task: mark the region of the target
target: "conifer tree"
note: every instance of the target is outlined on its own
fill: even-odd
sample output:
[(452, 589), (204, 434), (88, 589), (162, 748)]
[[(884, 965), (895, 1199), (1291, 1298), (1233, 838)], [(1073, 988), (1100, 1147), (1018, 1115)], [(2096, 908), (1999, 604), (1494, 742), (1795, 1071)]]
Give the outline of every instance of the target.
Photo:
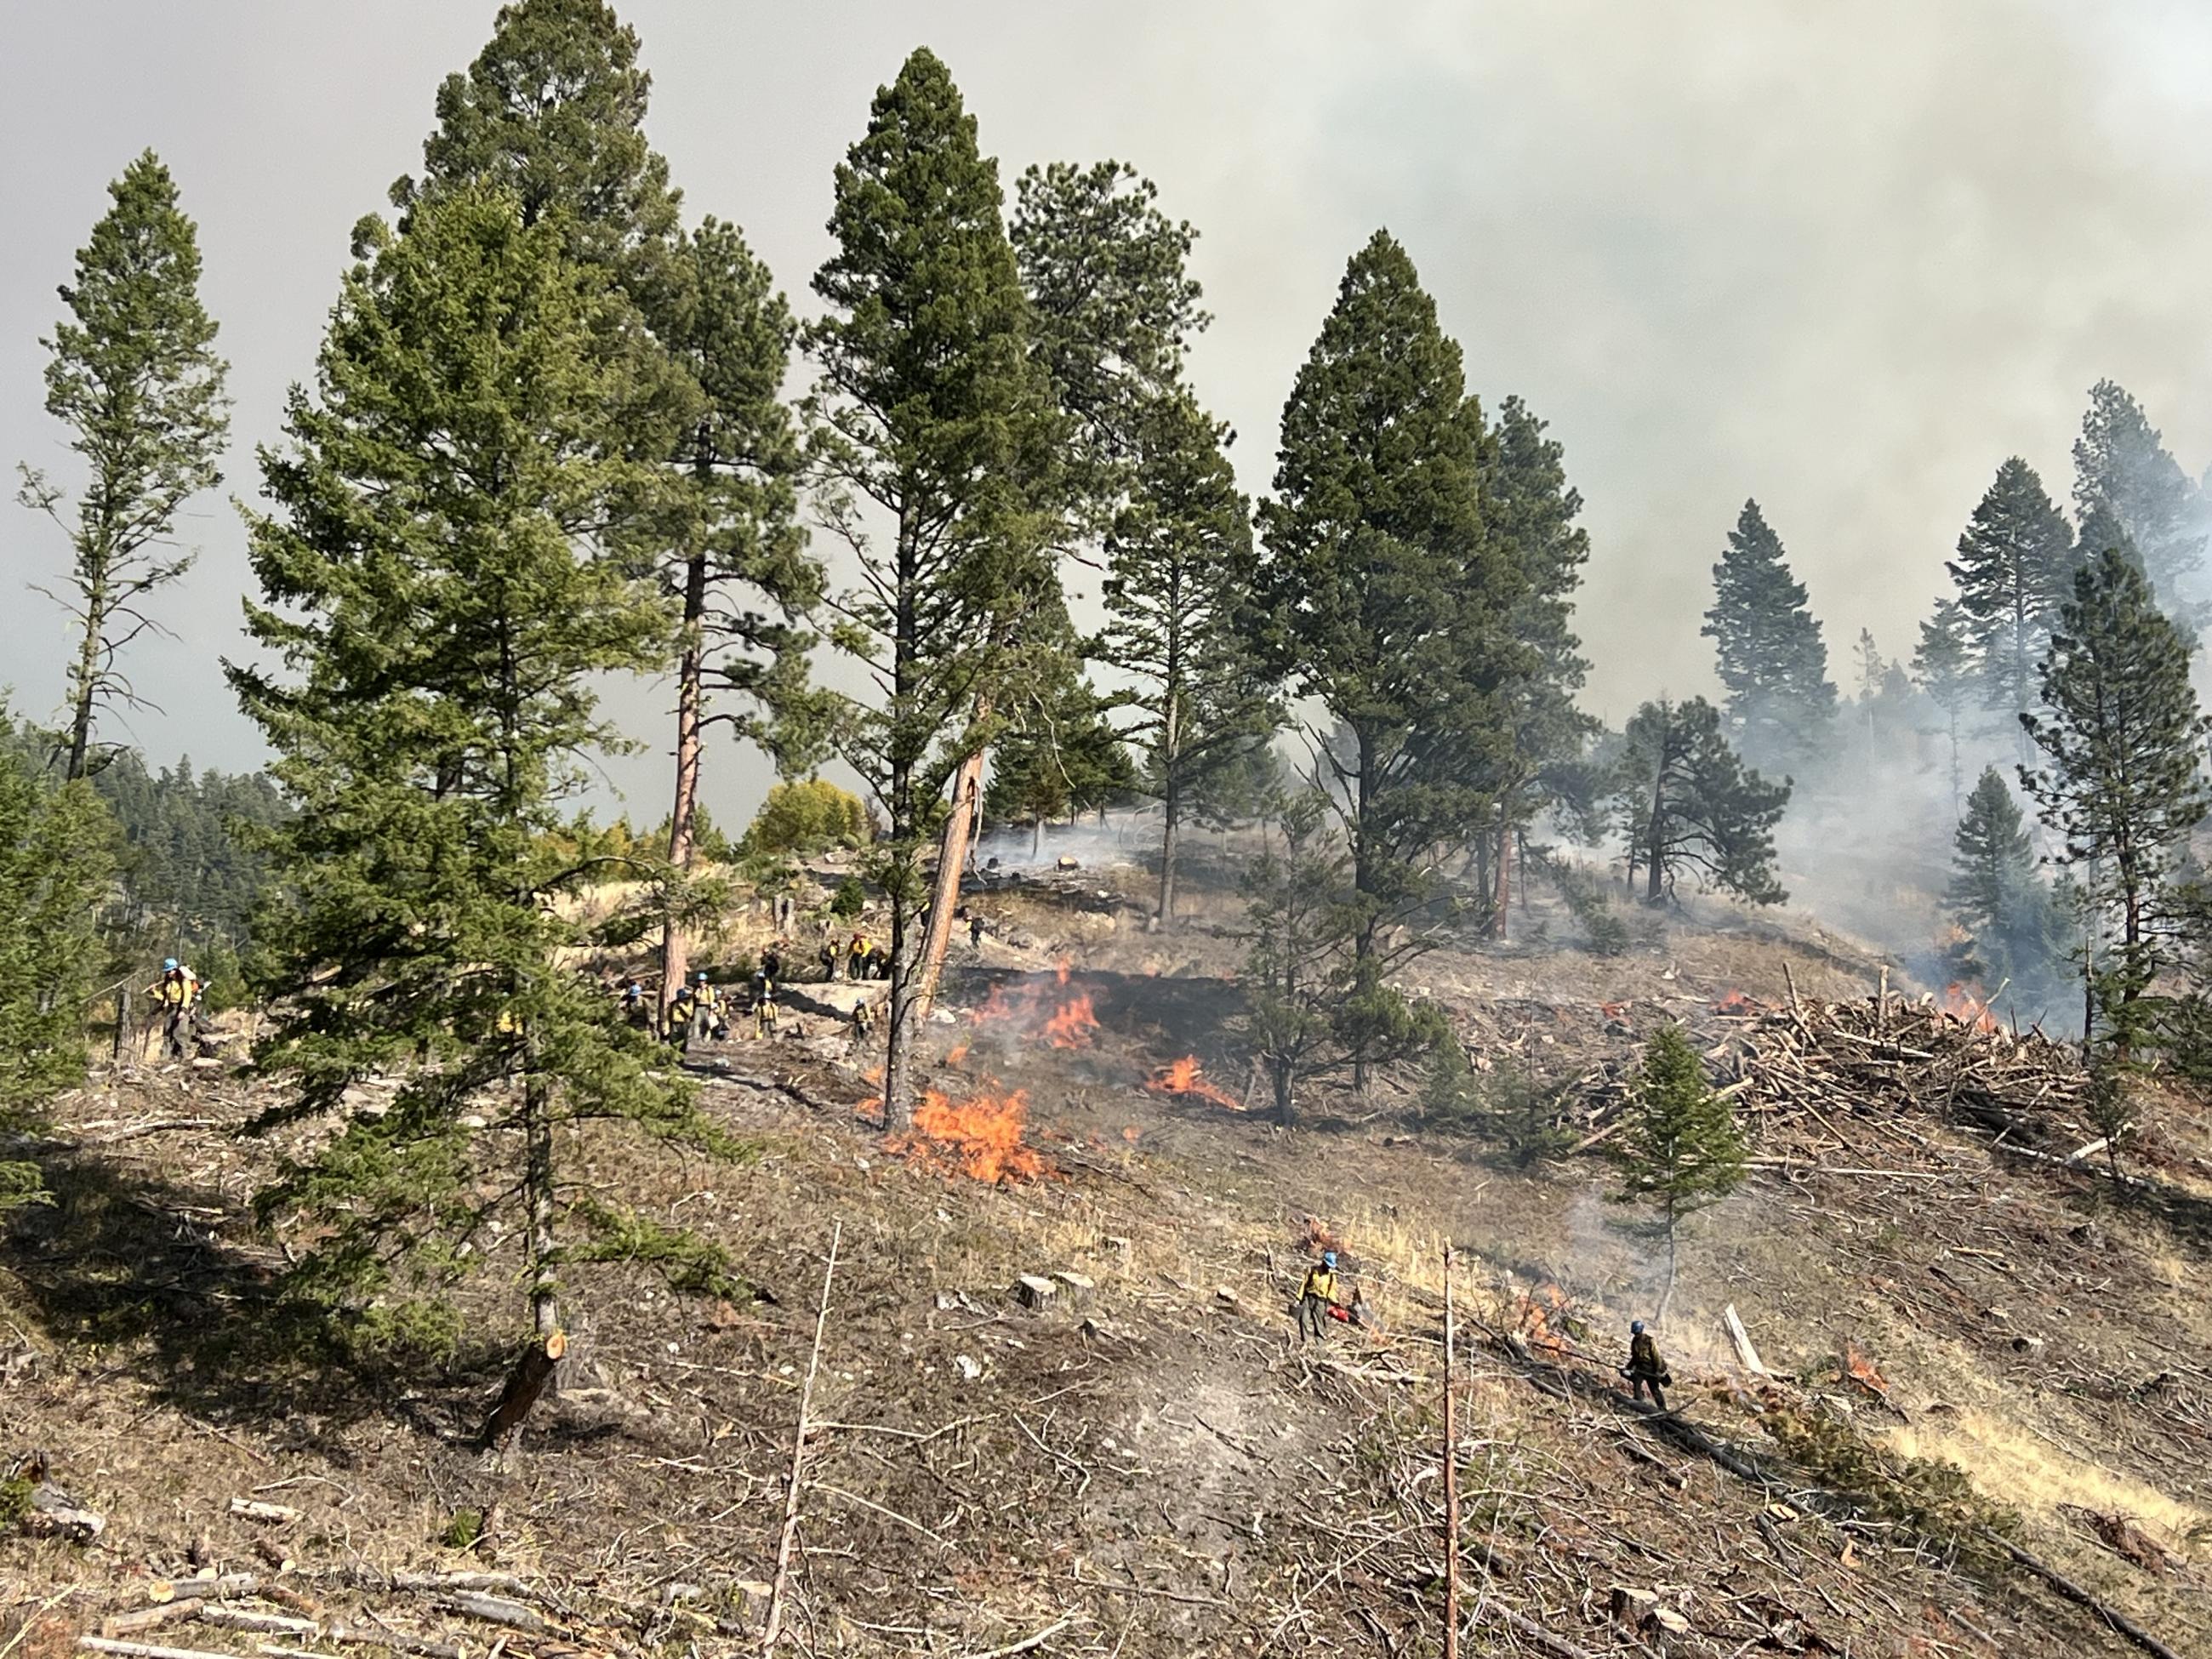
[[(1465, 392), (1460, 349), (1438, 327), (1435, 308), (1403, 247), (1380, 230), (1350, 261), (1335, 303), (1285, 404), (1274, 495), (1257, 513), (1267, 550), (1256, 582), (1274, 668), (1321, 708), (1334, 729), (1316, 747), (1343, 820), (1358, 908), (1347, 1012), (1389, 1025), (1390, 971), (1427, 943), (1414, 922), (1436, 896), (1431, 848), (1481, 815), (1480, 780), (1507, 744), (1497, 693), (1520, 656), (1507, 629), (1518, 575), (1503, 553), (1486, 544), (1482, 513), (1484, 434), (1480, 409)], [(1389, 1040), (1382, 1029), (1354, 1040), (1358, 1085)]]
[(1954, 873), (1944, 904), (1966, 938), (1952, 954), (1960, 976), (1979, 981), (1990, 996), (2008, 981), (2021, 1000), (2033, 1001), (2051, 996), (2057, 989), (2066, 950), (2063, 911), (2035, 873), (2035, 861), (2023, 814), (1996, 768), (1984, 769), (1954, 834)]
[(1964, 613), (1969, 650), (1982, 684), (1984, 704), (2008, 727), (2035, 706), (2037, 668), (2048, 646), (2051, 628), (2069, 592), (2077, 558), (2073, 533), (2035, 472), (2021, 457), (2012, 457), (2001, 466), (1959, 540), (1956, 558), (1946, 565), (1957, 587), (1959, 609)]
[(1700, 1056), (1678, 1025), (1662, 1025), (1647, 1043), (1636, 1095), (1618, 1145), (1622, 1178), (1617, 1201), (1649, 1206), (1659, 1211), (1668, 1255), (1665, 1288), (1655, 1317), (1663, 1322), (1675, 1288), (1678, 1231), (1682, 1220), (1734, 1193), (1747, 1174), (1747, 1147), (1729, 1103), (1710, 1087)]
[(640, 39), (602, 0), (514, 0), (498, 13), (492, 38), (466, 72), (448, 77), (437, 95), (438, 125), (425, 143), (423, 176), (395, 184), (392, 201), (407, 213), (442, 189), (486, 187), (509, 190), (522, 204), (526, 222), (558, 215), (570, 258), (605, 270), (672, 365), (659, 380), (671, 406), (647, 427), (678, 434), (666, 462), (684, 486), (665, 495), (662, 532), (639, 548), (678, 603), (673, 792), (665, 854), (671, 867), (662, 920), (660, 992), (663, 1016), (689, 965), (679, 887), (694, 859), (705, 733), (715, 723), (764, 748), (783, 769), (815, 760), (822, 706), (805, 689), (810, 635), (800, 623), (821, 596), (822, 570), (807, 555), (795, 512), (801, 447), (781, 392), (796, 329), (786, 302), (736, 227), (710, 218), (687, 236), (679, 227), (680, 194), (643, 132), (652, 79), (639, 64)]
[(37, 1128), (40, 1109), (50, 1097), (81, 1080), (85, 1071), (84, 1014), (103, 961), (95, 919), (108, 892), (114, 854), (113, 825), (87, 780), (46, 781), (28, 743), (17, 743), (4, 708), (1, 712), (0, 773), (0, 1218), (16, 1206), (36, 1200), (41, 1187), (37, 1164), (8, 1156), (17, 1139)]
[(1227, 433), (1181, 392), (1153, 398), (1139, 423), (1133, 487), (1107, 538), (1108, 573), (1102, 590), (1108, 620), (1091, 648), (1096, 657), (1133, 683), (1120, 702), (1121, 734), (1146, 753), (1147, 781), (1162, 802), (1161, 871), (1154, 918), (1163, 925), (1174, 918), (1180, 836), (1194, 794), (1202, 796), (1222, 769), (1241, 763), (1252, 744), (1273, 734), (1278, 716), (1267, 674), (1251, 647), (1249, 612), (1255, 560), (1247, 507), (1224, 453)]
[(2171, 456), (2136, 399), (2108, 378), (2092, 388), (2081, 436), (2072, 447), (2075, 472), (2074, 499), (2077, 517), (2084, 524), (2084, 554), (2092, 556), (2110, 544), (2101, 537), (2093, 543), (2087, 535), (2089, 517), (2100, 510), (2112, 514), (2133, 545), (2159, 599), (2171, 610), (2179, 605), (2202, 563), (2205, 537), (2197, 515), (2195, 485)]
[(1351, 948), (1363, 908), (1352, 890), (1345, 855), (1324, 831), (1329, 807), (1317, 791), (1307, 790), (1279, 805), (1275, 826), (1259, 858), (1246, 867), (1241, 884), (1247, 906), (1244, 935), (1248, 948), (1243, 981), (1247, 988), (1246, 1032), (1256, 1059), (1268, 1075), (1277, 1119), (1285, 1127), (1296, 1125), (1300, 1085), (1340, 1067), (1348, 1058), (1340, 1008), (1356, 982)]
[(1522, 653), (1516, 669), (1501, 682), (1502, 714), (1509, 738), (1489, 788), (1497, 801), (1495, 840), (1490, 849), (1492, 933), (1503, 933), (1510, 892), (1513, 847), (1528, 823), (1541, 812), (1561, 804), (1561, 773), (1600, 728), (1574, 702), (1589, 671), (1573, 629), (1573, 604), (1589, 553), (1588, 533), (1576, 523), (1583, 500), (1565, 477), (1563, 445), (1545, 434), (1547, 425), (1518, 396), (1505, 398), (1490, 441), (1484, 508), (1486, 534), (1515, 573), (1507, 626)]
[(1948, 746), (1953, 811), (1960, 810), (1961, 789), (1960, 763), (1961, 718), (1973, 703), (1978, 689), (1966, 615), (1956, 600), (1939, 600), (1930, 617), (1922, 623), (1912, 666), (1918, 688), (1942, 718)]
[(2097, 876), (2092, 885), (2117, 944), (2117, 959), (2108, 951), (2095, 987), (2100, 1013), (2122, 1058), (2145, 1034), (2148, 996), (2161, 970), (2173, 961), (2168, 883), (2191, 833), (2212, 808), (2201, 761), (2210, 722), (2202, 716), (2189, 675), (2190, 642), (2158, 607), (2148, 579), (2121, 547), (2100, 548), (2074, 578), (2074, 596), (2062, 609), (2039, 677), (2043, 712), (2021, 717), (2028, 736), (2042, 752), (2042, 766), (2021, 769), (2022, 782), (2061, 844), (2061, 861)]
[(1753, 903), (1772, 904), (1787, 899), (1774, 871), (1772, 832), (1790, 799), (1790, 783), (1770, 784), (1757, 771), (1744, 766), (1725, 740), (1717, 711), (1703, 698), (1676, 704), (1664, 699), (1644, 704), (1626, 728), (1615, 805), (1628, 851), (1630, 887), (1640, 866), (1646, 873), (1646, 902), (1656, 906), (1668, 897), (1682, 872)]
[(156, 155), (146, 150), (108, 188), (112, 204), (76, 256), (74, 281), (58, 290), (70, 315), (46, 342), (46, 410), (71, 430), (70, 447), (82, 459), (88, 477), (72, 511), (64, 508), (64, 492), (36, 468), (21, 465), (21, 502), (51, 517), (69, 534), (74, 555), (65, 597), (49, 592), (70, 615), (77, 640), (69, 676), (65, 776), (82, 779), (93, 769), (95, 713), (104, 704), (140, 702), (118, 655), (144, 631), (161, 629), (152, 596), (185, 573), (193, 560), (170, 545), (178, 515), (187, 500), (222, 482), (217, 463), (228, 433), (227, 365), (213, 349), (218, 329), (198, 295), (201, 264), (194, 222), (179, 209), (177, 185)]
[(1747, 501), (1720, 562), (1714, 567), (1715, 599), (1701, 632), (1716, 641), (1718, 675), (1726, 691), (1729, 729), (1747, 762), (1774, 767), (1802, 766), (1823, 746), (1838, 696), (1827, 675), (1827, 657), (1820, 625), (1807, 609), (1807, 589), (1790, 574), (1782, 542), (1766, 521), (1755, 501)]
[[(684, 1283), (713, 1282), (714, 1255), (628, 1214), (563, 1167), (569, 1127), (592, 1119), (628, 1121), (652, 1139), (723, 1145), (659, 1054), (566, 959), (583, 938), (564, 900), (592, 872), (568, 854), (561, 802), (584, 782), (580, 758), (616, 738), (594, 711), (596, 677), (661, 664), (670, 635), (665, 602), (635, 575), (628, 544), (653, 534), (672, 431), (654, 431), (660, 356), (638, 337), (602, 270), (568, 258), (571, 231), (558, 211), (527, 225), (511, 195), (458, 187), (421, 201), (397, 237), (370, 222), (360, 234), (369, 257), (346, 277), (320, 354), (315, 389), (290, 399), (287, 447), (264, 454), (264, 489), (276, 510), (252, 522), (251, 556), (266, 602), (249, 608), (249, 631), (281, 667), (230, 669), (243, 704), (279, 757), (274, 770), (300, 810), (276, 836), (279, 888), (265, 930), (274, 1020), (256, 1050), (261, 1066), (296, 1080), (289, 1115), (337, 1115), (338, 1132), (289, 1166), (261, 1202), (270, 1217), (305, 1210), (322, 1227), (297, 1279), (307, 1297), (391, 1336), (451, 1340), (439, 1291), (501, 1209), (518, 1210), (539, 1369), (517, 1370), (542, 1386), (558, 1352), (563, 1269), (601, 1253), (658, 1259)], [(347, 1086), (373, 1071), (405, 1077), (385, 1114), (366, 1117), (345, 1104)]]
[(860, 586), (831, 603), (843, 621), (836, 636), (873, 679), (876, 699), (851, 711), (840, 742), (878, 801), (885, 823), (878, 869), (889, 899), (891, 968), (884, 1106), (888, 1122), (903, 1123), (913, 1107), (912, 1045), (921, 994), (918, 928), (923, 851), (949, 777), (989, 737), (977, 706), (1018, 662), (1028, 632), (1048, 622), (1060, 604), (1048, 550), (1061, 531), (1066, 487), (1060, 463), (1066, 428), (1052, 380), (1035, 352), (1030, 313), (1005, 229), (995, 164), (978, 151), (975, 128), (944, 64), (920, 48), (873, 101), (867, 131), (837, 168), (830, 229), (839, 246), (813, 281), (830, 313), (808, 334), (822, 372), (811, 405), (819, 422), (814, 451), (822, 521), (857, 557)]

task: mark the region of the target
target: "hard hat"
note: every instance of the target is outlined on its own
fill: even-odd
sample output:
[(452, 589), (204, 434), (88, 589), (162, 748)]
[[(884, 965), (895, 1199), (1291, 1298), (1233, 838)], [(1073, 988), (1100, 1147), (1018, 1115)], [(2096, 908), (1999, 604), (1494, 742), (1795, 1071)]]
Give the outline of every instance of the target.
[(695, 981), (704, 985), (708, 981), (708, 975), (705, 970), (700, 970), (695, 975)]
[(1646, 1329), (1644, 1322), (1639, 1319), (1632, 1322), (1632, 1334), (1643, 1334)]
[(175, 957), (166, 957), (162, 965), (164, 973), (178, 970), (179, 964)]
[(1338, 1261), (1337, 1253), (1334, 1250), (1325, 1250), (1322, 1258), (1323, 1266), (1331, 1269), (1335, 1267)]

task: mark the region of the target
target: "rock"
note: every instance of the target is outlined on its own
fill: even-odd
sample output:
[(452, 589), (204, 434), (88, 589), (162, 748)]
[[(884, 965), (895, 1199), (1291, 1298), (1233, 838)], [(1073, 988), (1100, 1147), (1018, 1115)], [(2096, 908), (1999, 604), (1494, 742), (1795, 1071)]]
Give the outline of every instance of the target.
[(964, 1380), (974, 1382), (982, 1376), (983, 1367), (970, 1356), (962, 1352), (955, 1357), (955, 1365)]
[(935, 1294), (934, 1304), (937, 1311), (951, 1311), (958, 1306), (958, 1299), (953, 1292), (940, 1291)]
[(1041, 1310), (1048, 1305), (1057, 1292), (1058, 1287), (1051, 1279), (1025, 1274), (1019, 1277), (1014, 1289), (1015, 1297), (1025, 1306), (1034, 1310)]

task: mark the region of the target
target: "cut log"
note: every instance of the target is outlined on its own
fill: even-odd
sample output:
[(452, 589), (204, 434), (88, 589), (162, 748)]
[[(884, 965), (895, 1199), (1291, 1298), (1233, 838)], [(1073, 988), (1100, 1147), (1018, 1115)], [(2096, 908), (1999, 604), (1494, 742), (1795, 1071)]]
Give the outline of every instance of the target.
[(519, 1602), (477, 1592), (462, 1591), (447, 1597), (443, 1605), (461, 1614), (534, 1636), (547, 1634), (550, 1628), (544, 1619), (533, 1610)]
[(1747, 1371), (1760, 1377), (1771, 1376), (1757, 1352), (1733, 1304), (1724, 1306), (1723, 1322), (1739, 1363)]
[(500, 1449), (520, 1429), (526, 1417), (553, 1382), (566, 1346), (565, 1333), (556, 1330), (540, 1340), (535, 1340), (525, 1350), (507, 1379), (500, 1401), (488, 1418), (481, 1435), (481, 1443), (488, 1449)]
[(86, 1635), (78, 1638), (78, 1646), (92, 1651), (124, 1656), (127, 1659), (234, 1659), (233, 1656), (201, 1650), (183, 1649)]
[(233, 1516), (269, 1523), (289, 1523), (301, 1519), (301, 1511), (290, 1506), (237, 1498), (230, 1499), (229, 1512)]
[(1054, 1297), (1058, 1288), (1051, 1279), (1035, 1275), (1025, 1274), (1020, 1276), (1014, 1289), (1015, 1297), (1025, 1306), (1032, 1310), (1042, 1310)]
[(60, 1538), (74, 1543), (87, 1544), (98, 1538), (105, 1528), (105, 1517), (96, 1511), (56, 1504), (51, 1507), (34, 1507), (23, 1516), (19, 1527), (23, 1534), (35, 1538)]
[(415, 1636), (385, 1627), (355, 1624), (331, 1624), (325, 1632), (327, 1640), (336, 1643), (378, 1647), (398, 1652), (418, 1656), (422, 1659), (465, 1659), (461, 1645)]
[(100, 1634), (105, 1638), (129, 1637), (164, 1624), (192, 1619), (206, 1604), (199, 1598), (188, 1598), (111, 1616), (101, 1621)]
[(198, 1615), (203, 1623), (263, 1634), (313, 1637), (320, 1635), (320, 1626), (313, 1620), (256, 1612), (216, 1605), (204, 1606)]

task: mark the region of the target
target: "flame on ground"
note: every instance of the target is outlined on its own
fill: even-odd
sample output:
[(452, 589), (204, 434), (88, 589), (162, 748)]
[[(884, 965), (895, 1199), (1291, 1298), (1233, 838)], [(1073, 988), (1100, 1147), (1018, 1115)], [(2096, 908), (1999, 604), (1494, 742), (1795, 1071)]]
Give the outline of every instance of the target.
[(1713, 1011), (1717, 1013), (1733, 1015), (1749, 1014), (1757, 1012), (1761, 1005), (1740, 989), (1731, 988), (1715, 1000), (1712, 1005)]
[(1564, 1325), (1568, 1300), (1557, 1285), (1546, 1285), (1518, 1297), (1518, 1331), (1531, 1349), (1556, 1359), (1564, 1359), (1567, 1350)]
[(1193, 1096), (1232, 1111), (1243, 1111), (1243, 1103), (1220, 1091), (1202, 1077), (1200, 1064), (1194, 1056), (1187, 1055), (1155, 1069), (1144, 1085), (1151, 1093)]
[(2001, 1024), (1990, 1010), (1977, 985), (1971, 988), (1954, 981), (1945, 988), (1941, 1003), (1942, 1012), (1960, 1023), (1982, 1032), (1994, 1033), (2001, 1030)]
[(1076, 1048), (1088, 1046), (1099, 1025), (1090, 992), (1078, 992), (1051, 1015), (1042, 1029), (1052, 1047), (1061, 1048)]
[(1844, 1357), (1844, 1372), (1849, 1378), (1878, 1397), (1887, 1398), (1891, 1385), (1871, 1360), (1853, 1345), (1847, 1343)]
[(1027, 1031), (1040, 1031), (1053, 1048), (1068, 1049), (1089, 1047), (1100, 1026), (1091, 991), (1071, 985), (1072, 968), (1065, 960), (1058, 964), (1050, 981), (1030, 983), (1011, 991), (1005, 984), (994, 985), (985, 1000), (969, 1016), (971, 1024), (980, 1029), (1008, 1021)]
[(965, 1060), (971, 1045), (971, 1039), (964, 1035), (944, 1057), (944, 1064), (957, 1067)]
[(893, 1148), (913, 1161), (989, 1182), (1039, 1178), (1053, 1172), (1041, 1155), (1025, 1143), (1027, 1099), (1024, 1091), (1000, 1094), (990, 1085), (957, 1101), (936, 1091), (926, 1091), (914, 1115), (913, 1133), (896, 1139)]

